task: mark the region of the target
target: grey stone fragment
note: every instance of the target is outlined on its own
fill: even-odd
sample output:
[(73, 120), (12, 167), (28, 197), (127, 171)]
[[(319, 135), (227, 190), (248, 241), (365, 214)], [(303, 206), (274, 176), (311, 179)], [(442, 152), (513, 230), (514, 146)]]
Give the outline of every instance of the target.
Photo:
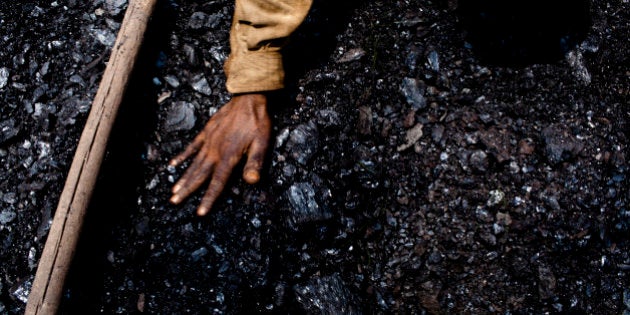
[(193, 78), (192, 87), (194, 90), (200, 93), (208, 96), (212, 95), (212, 90), (205, 76), (202, 75), (198, 75)]
[(304, 223), (320, 221), (329, 219), (332, 215), (326, 208), (321, 199), (321, 196), (316, 196), (316, 191), (312, 184), (307, 182), (300, 182), (292, 185), (287, 192), (287, 197), (291, 206), (290, 208), (291, 212), (288, 217), (290, 225), (295, 228)]
[(439, 57), (438, 53), (436, 51), (432, 50), (433, 51), (430, 51), (427, 57), (427, 62), (430, 69), (437, 72), (440, 70), (440, 66)]
[(224, 17), (222, 14), (218, 13), (214, 14), (212, 14), (208, 16), (208, 18), (206, 22), (206, 26), (211, 28), (215, 28), (220, 25), (222, 20)]
[(572, 68), (575, 76), (582, 82), (586, 85), (589, 85), (591, 82), (591, 75), (588, 69), (584, 60), (585, 59), (582, 54), (580, 50), (574, 50), (569, 52), (565, 55), (568, 62)]
[(92, 32), (93, 37), (99, 42), (105, 46), (110, 47), (112, 47), (115, 41), (116, 37), (116, 35), (111, 31), (107, 29), (104, 30), (100, 29), (93, 29)]
[(406, 99), (407, 103), (417, 110), (426, 107), (426, 100), (424, 96), (425, 88), (423, 82), (417, 79), (416, 78), (404, 78), (400, 88), (403, 95)]
[(194, 12), (191, 16), (189, 20), (188, 25), (191, 29), (201, 29), (205, 24), (208, 17), (204, 12)]
[(191, 255), (193, 261), (198, 261), (202, 258), (208, 254), (208, 249), (205, 247), (201, 247), (193, 252)]
[(359, 48), (353, 48), (355, 49), (351, 49), (346, 52), (339, 58), (337, 62), (340, 63), (345, 63), (353, 61), (356, 61), (362, 58), (366, 53), (363, 49)]
[(148, 232), (150, 231), (150, 220), (148, 216), (144, 216), (136, 223), (135, 228), (135, 230), (138, 235), (144, 235)]
[(20, 131), (20, 130), (19, 126), (16, 126), (16, 124), (15, 120), (11, 118), (3, 121), (0, 121), (0, 144), (1, 144), (17, 136)]
[(86, 85), (86, 84), (82, 77), (77, 74), (73, 75), (69, 78), (69, 80), (70, 82), (75, 83), (83, 87), (87, 86)]
[(479, 172), (485, 172), (488, 170), (489, 164), (488, 158), (486, 153), (482, 150), (476, 150), (470, 155), (469, 160), (470, 166), (475, 170)]
[(9, 76), (10, 75), (9, 72), (8, 68), (4, 67), (0, 68), (0, 89), (4, 88), (7, 85)]
[(8, 210), (2, 210), (4, 211), (0, 212), (0, 224), (7, 224), (11, 222), (15, 219), (17, 215), (14, 211)]
[(286, 149), (289, 155), (302, 165), (306, 165), (319, 148), (319, 139), (317, 126), (313, 121), (309, 121), (308, 123), (297, 126), (294, 130), (290, 132), (289, 138), (286, 145)]
[(545, 152), (549, 161), (554, 164), (564, 162), (577, 156), (582, 150), (584, 146), (575, 136), (571, 135), (565, 127), (556, 125), (545, 127), (542, 132), (542, 137), (545, 143)]
[(127, 0), (105, 0), (104, 7), (105, 11), (106, 9), (110, 15), (115, 16), (119, 14), (124, 8), (127, 3)]
[[(76, 119), (80, 114), (88, 112), (91, 106), (90, 100), (86, 99), (81, 99), (77, 97), (72, 97), (64, 102), (59, 111), (57, 115), (59, 122), (65, 126), (72, 125), (76, 123)], [(46, 109), (51, 111), (55, 110), (54, 106), (50, 105), (46, 105)]]
[(298, 302), (305, 312), (312, 314), (361, 314), (356, 297), (344, 282), (340, 275), (336, 273), (329, 276), (317, 277), (302, 285), (294, 285), (294, 291)]
[(195, 125), (196, 119), (195, 112), (193, 104), (181, 101), (173, 104), (170, 108), (167, 114), (166, 122), (166, 126), (167, 132), (179, 131), (192, 129)]
[(11, 289), (11, 295), (16, 299), (24, 303), (28, 302), (28, 296), (30, 292), (32, 285), (32, 281), (29, 277), (29, 279), (25, 279), (22, 281), (16, 286)]
[[(182, 48), (185, 59), (191, 65), (198, 65), (199, 61), (195, 47), (192, 46), (187, 44), (185, 44)], [(192, 79), (194, 80), (192, 81), (196, 81), (197, 77), (196, 77)]]
[(335, 110), (331, 109), (322, 109), (324, 110), (320, 110), (316, 113), (317, 121), (321, 126), (328, 127), (333, 127), (341, 125), (341, 120), (338, 113)]
[(180, 84), (179, 79), (178, 81), (177, 77), (170, 75), (168, 75), (164, 77), (164, 79), (168, 85), (169, 83), (169, 85), (174, 88), (178, 88)]

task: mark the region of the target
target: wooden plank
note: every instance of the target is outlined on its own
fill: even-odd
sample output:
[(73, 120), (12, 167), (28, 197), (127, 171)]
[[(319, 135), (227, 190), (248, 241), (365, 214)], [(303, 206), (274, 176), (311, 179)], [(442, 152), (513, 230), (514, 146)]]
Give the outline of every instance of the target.
[(109, 136), (140, 48), (148, 22), (153, 11), (156, 0), (131, 0), (126, 11), (107, 65), (96, 94), (71, 165), (38, 266), (35, 278), (27, 302), (25, 314), (56, 314), (60, 301), (66, 277), (74, 255), (86, 212), (104, 156)]

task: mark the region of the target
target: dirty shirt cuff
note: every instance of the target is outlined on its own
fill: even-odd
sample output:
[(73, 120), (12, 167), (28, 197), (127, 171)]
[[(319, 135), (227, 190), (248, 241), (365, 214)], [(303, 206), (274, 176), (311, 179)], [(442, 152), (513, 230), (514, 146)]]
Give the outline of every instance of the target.
[(276, 49), (267, 49), (267, 47), (263, 47), (257, 50), (238, 49), (239, 51), (233, 51), (226, 63), (224, 68), (227, 77), (226, 82), (226, 87), (229, 92), (234, 94), (243, 93), (272, 91), (284, 88), (284, 74), (282, 54)]

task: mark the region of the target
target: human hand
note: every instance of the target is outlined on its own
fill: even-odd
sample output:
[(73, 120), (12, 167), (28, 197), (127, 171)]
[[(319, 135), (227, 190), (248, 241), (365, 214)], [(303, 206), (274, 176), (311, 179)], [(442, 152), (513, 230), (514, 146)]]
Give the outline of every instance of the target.
[(225, 186), (232, 171), (244, 155), (248, 155), (243, 171), (243, 179), (250, 184), (258, 183), (260, 177), (260, 173), (270, 137), (271, 121), (267, 112), (267, 97), (263, 94), (248, 94), (236, 95), (227, 103), (209, 120), (204, 128), (187, 147), (184, 151), (169, 162), (170, 166), (178, 166), (194, 154), (195, 158), (184, 174), (173, 187), (170, 202), (174, 204), (178, 204), (196, 190), (210, 177), (210, 182), (207, 190), (197, 210), (197, 214), (202, 216), (208, 213)]

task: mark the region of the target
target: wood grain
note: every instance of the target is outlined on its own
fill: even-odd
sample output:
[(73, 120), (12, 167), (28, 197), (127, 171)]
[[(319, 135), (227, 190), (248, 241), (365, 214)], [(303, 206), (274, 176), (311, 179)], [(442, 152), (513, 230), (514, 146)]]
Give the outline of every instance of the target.
[(27, 302), (25, 314), (56, 314), (60, 301), (67, 273), (72, 262), (86, 212), (106, 150), (108, 139), (144, 37), (146, 27), (155, 6), (156, 0), (131, 0), (126, 11), (106, 68), (94, 99), (71, 165), (38, 266), (35, 278)]

